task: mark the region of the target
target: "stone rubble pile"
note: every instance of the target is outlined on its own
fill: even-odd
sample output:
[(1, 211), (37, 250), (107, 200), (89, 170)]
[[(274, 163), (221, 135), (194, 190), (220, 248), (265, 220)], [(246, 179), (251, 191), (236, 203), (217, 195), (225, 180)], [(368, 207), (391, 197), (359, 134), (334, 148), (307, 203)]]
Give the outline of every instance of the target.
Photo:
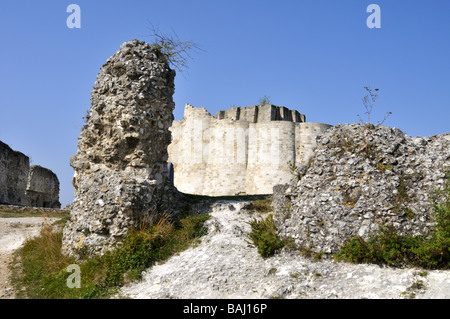
[(77, 154), (71, 158), (70, 163), (74, 170), (73, 184), (75, 188), (75, 199), (71, 206), (71, 219), (63, 231), (63, 252), (77, 256), (81, 250), (89, 255), (102, 254), (116, 245), (137, 222), (150, 219), (158, 212), (165, 210), (169, 211), (179, 194), (173, 186), (168, 173), (168, 157), (167, 148), (172, 138), (168, 128), (172, 125), (174, 104), (173, 100), (175, 71), (170, 68), (164, 56), (154, 47), (144, 42), (133, 40), (123, 44), (117, 52), (102, 66), (91, 95), (91, 108), (79, 138)]
[(450, 168), (450, 134), (411, 138), (398, 129), (381, 126), (368, 126), (364, 124), (345, 124), (332, 127), (317, 138), (317, 147), (309, 167), (300, 167), (300, 180), (294, 179), (290, 185), (278, 186), (274, 190), (275, 219), (279, 235), (283, 238), (293, 238), (297, 246), (310, 248), (314, 252), (335, 253), (346, 240), (357, 235), (365, 238), (379, 231), (380, 226), (393, 226), (400, 235), (427, 235), (434, 226), (433, 206), (431, 198), (434, 190), (443, 188), (446, 181), (445, 174)]

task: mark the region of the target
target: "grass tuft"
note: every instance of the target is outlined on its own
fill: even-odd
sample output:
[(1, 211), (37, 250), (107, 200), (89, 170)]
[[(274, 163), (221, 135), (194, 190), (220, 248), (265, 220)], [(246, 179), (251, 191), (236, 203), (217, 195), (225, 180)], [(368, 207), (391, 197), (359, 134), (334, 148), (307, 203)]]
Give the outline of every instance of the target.
[(272, 204), (273, 200), (272, 195), (268, 197), (262, 198), (254, 200), (249, 204), (245, 207), (246, 210), (259, 213), (268, 213), (273, 211), (273, 208)]

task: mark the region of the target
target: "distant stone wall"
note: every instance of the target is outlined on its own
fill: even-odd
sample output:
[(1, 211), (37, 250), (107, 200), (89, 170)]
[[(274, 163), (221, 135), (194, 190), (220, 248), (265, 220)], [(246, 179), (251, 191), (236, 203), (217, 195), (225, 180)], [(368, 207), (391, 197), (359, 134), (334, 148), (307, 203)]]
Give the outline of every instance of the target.
[(57, 208), (61, 207), (59, 200), (59, 181), (55, 173), (48, 169), (37, 165), (31, 166), (29, 171), (28, 178), (26, 193), (30, 206), (37, 207)]
[(272, 193), (274, 185), (287, 183), (292, 177), (290, 170), (289, 162), (298, 165), (306, 163), (311, 155), (315, 146), (315, 137), (331, 126), (320, 123), (305, 123), (305, 116), (297, 111), (269, 104), (261, 106), (235, 107), (225, 111), (219, 111), (215, 118), (205, 108), (197, 107), (186, 104), (184, 118), (180, 121), (174, 121), (170, 129), (172, 133), (172, 142), (168, 148), (169, 160), (174, 165), (174, 183), (178, 190), (185, 193), (213, 196), (244, 194), (268, 194)]
[(12, 150), (8, 145), (0, 141), (0, 204), (10, 204), (28, 206), (29, 204), (25, 191), (27, 186), (29, 167), (29, 157), (20, 152)]
[(37, 165), (29, 167), (29, 157), (20, 152), (12, 150), (8, 145), (0, 141), (0, 204), (39, 207), (56, 208), (60, 208), (59, 197), (59, 182), (57, 176), (51, 170)]

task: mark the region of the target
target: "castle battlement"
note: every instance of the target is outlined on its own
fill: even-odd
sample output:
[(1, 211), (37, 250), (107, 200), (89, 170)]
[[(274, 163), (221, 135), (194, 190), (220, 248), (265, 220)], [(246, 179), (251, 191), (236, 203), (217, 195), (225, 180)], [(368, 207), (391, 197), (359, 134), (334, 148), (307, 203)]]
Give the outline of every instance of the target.
[(246, 121), (250, 123), (258, 123), (272, 121), (287, 121), (299, 123), (302, 122), (306, 122), (305, 114), (301, 114), (296, 110), (291, 110), (283, 106), (277, 106), (270, 104), (264, 105), (255, 105), (247, 107), (233, 107), (227, 110), (217, 112), (216, 117), (218, 119), (224, 119), (241, 120)]
[(185, 193), (213, 196), (244, 194), (271, 194), (274, 185), (287, 183), (292, 177), (289, 163), (304, 164), (308, 161), (316, 144), (315, 137), (331, 126), (326, 124), (305, 122), (305, 116), (296, 110), (291, 110), (285, 107), (270, 104), (245, 107), (233, 107), (227, 110), (217, 112), (216, 117), (212, 116), (205, 108), (186, 104), (184, 116), (181, 121), (174, 121), (170, 129), (172, 133), (172, 141), (168, 148), (169, 160), (174, 166), (174, 183), (178, 190)]

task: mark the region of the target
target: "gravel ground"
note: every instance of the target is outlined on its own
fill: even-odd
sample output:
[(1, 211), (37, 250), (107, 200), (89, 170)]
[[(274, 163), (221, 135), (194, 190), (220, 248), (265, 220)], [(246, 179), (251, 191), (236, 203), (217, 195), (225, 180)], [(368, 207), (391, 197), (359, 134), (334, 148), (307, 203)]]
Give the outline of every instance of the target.
[(264, 259), (258, 254), (255, 246), (251, 244), (248, 235), (250, 229), (249, 220), (262, 217), (240, 209), (247, 203), (232, 201), (222, 201), (213, 206), (211, 219), (207, 221), (208, 233), (199, 244), (171, 258), (164, 263), (156, 265), (144, 272), (142, 281), (130, 284), (122, 289), (121, 294), (133, 298), (186, 298), (190, 299), (213, 298), (245, 298), (254, 299), (277, 298), (337, 299), (401, 299), (405, 298), (428, 299), (450, 299), (450, 271), (425, 271), (413, 268), (401, 269), (382, 267), (375, 265), (358, 265), (328, 261), (314, 262), (295, 253), (283, 251), (270, 258)]
[[(38, 235), (41, 227), (45, 221), (45, 217), (25, 217), (3, 218), (0, 217), (0, 299), (14, 299), (15, 297), (13, 289), (10, 284), (9, 279), (9, 271), (8, 266), (12, 259), (13, 252), (22, 246), (26, 239)], [(47, 218), (47, 222), (53, 221), (53, 218)]]

